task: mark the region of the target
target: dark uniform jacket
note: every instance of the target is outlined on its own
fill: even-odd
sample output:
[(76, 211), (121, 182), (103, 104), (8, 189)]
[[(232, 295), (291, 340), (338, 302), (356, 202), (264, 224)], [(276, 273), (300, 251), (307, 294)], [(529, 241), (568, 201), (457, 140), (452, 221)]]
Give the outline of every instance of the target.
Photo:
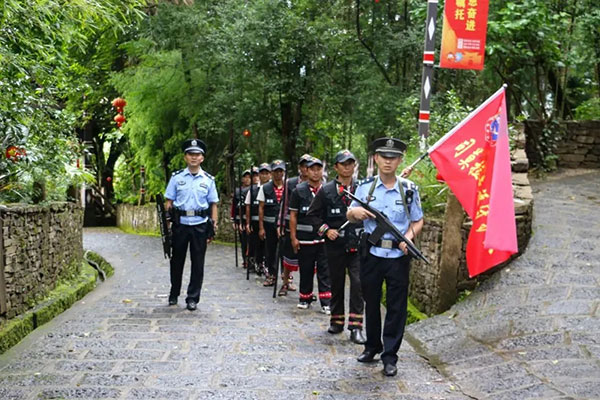
[[(316, 195), (313, 200), (307, 213), (307, 223), (311, 224), (317, 231), (319, 235), (325, 237), (327, 229), (339, 229), (347, 220), (346, 213), (351, 200), (343, 194), (343, 187), (338, 180), (333, 180), (326, 183)], [(346, 244), (350, 242), (355, 246), (358, 241), (358, 235), (362, 227), (362, 222), (358, 223), (348, 224), (340, 233), (340, 237), (334, 242), (337, 244)], [(357, 184), (354, 180), (348, 189), (353, 194)]]
[(296, 238), (300, 241), (321, 241), (322, 239), (318, 234), (314, 226), (310, 223), (310, 219), (306, 216), (314, 196), (307, 181), (298, 184), (291, 196), (289, 206), (289, 210), (297, 210), (297, 223)]

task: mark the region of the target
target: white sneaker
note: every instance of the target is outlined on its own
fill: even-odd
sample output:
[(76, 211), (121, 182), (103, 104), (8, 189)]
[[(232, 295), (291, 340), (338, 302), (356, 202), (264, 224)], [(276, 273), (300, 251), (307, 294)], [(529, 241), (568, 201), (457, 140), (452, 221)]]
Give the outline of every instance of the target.
[(302, 309), (308, 309), (310, 305), (308, 302), (300, 302), (297, 304), (297, 308)]
[(330, 306), (323, 306), (321, 310), (321, 312), (327, 315), (331, 315), (331, 313)]

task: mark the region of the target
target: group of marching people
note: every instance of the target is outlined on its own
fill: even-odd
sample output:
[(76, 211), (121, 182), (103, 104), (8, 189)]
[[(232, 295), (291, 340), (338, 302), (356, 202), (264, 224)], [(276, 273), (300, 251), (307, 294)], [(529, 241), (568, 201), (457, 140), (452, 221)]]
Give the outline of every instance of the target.
[[(384, 137), (373, 141), (371, 148), (378, 171), (376, 176), (357, 182), (353, 177), (357, 160), (349, 150), (343, 150), (336, 154), (334, 166), (337, 176), (329, 182), (323, 183), (323, 162), (305, 153), (299, 161), (299, 177), (287, 179), (285, 163), (280, 160), (262, 164), (255, 170), (245, 171), (239, 187), (235, 192), (231, 215), (234, 226), (240, 233), (246, 268), (265, 275), (264, 287), (275, 286), (281, 249), (283, 269), (282, 284), (277, 294), (285, 297), (289, 291), (299, 291), (298, 309), (308, 309), (317, 299), (312, 290), (315, 271), (318, 279), (318, 296), (323, 313), (330, 315), (329, 333), (341, 333), (346, 323), (344, 293), (346, 272), (350, 278), (350, 303), (348, 319), (351, 341), (365, 346), (357, 361), (365, 363), (377, 361), (375, 357), (380, 354), (385, 376), (396, 376), (398, 353), (402, 340), (406, 321), (410, 263), (409, 253), (419, 255), (411, 243), (423, 227), (423, 214), (418, 190), (414, 183), (402, 177), (410, 173), (410, 166), (398, 178), (396, 171), (402, 162), (406, 144), (399, 139)], [(171, 287), (168, 300), (169, 306), (176, 306), (181, 291), (182, 275), (188, 247), (191, 255), (191, 274), (186, 296), (186, 308), (191, 311), (197, 310), (204, 274), (204, 261), (207, 245), (213, 239), (218, 228), (218, 194), (213, 176), (201, 168), (208, 147), (201, 139), (188, 139), (182, 144), (183, 156), (187, 168), (173, 172), (166, 189), (164, 206), (167, 231), (170, 223), (172, 257), (170, 263)], [(384, 282), (386, 286), (386, 313), (382, 331), (380, 305)], [(300, 270), (299, 289), (293, 284), (291, 272)], [(363, 310), (366, 315), (366, 339), (363, 333)]]
[[(240, 233), (245, 268), (264, 276), (263, 287), (275, 286), (279, 265), (277, 250), (278, 241), (282, 239), (280, 251), (283, 266), (282, 283), (278, 291), (278, 296), (287, 296), (290, 291), (299, 291), (298, 309), (308, 309), (317, 298), (313, 290), (314, 275), (316, 270), (320, 311), (330, 316), (329, 332), (333, 334), (342, 333), (346, 322), (345, 305), (345, 277), (347, 272), (350, 278), (350, 303), (347, 328), (351, 331), (350, 339), (355, 343), (364, 345), (363, 323), (364, 301), (362, 296), (359, 273), (358, 239), (363, 223), (347, 223), (346, 213), (350, 200), (344, 193), (344, 189), (353, 192), (357, 186), (354, 177), (356, 158), (349, 150), (343, 150), (336, 154), (334, 167), (338, 177), (323, 184), (323, 161), (304, 153), (298, 163), (298, 176), (285, 179), (287, 165), (281, 160), (260, 164), (257, 169), (243, 171), (240, 187), (235, 190), (231, 214), (235, 229)], [(299, 289), (294, 285), (292, 271), (299, 271)]]

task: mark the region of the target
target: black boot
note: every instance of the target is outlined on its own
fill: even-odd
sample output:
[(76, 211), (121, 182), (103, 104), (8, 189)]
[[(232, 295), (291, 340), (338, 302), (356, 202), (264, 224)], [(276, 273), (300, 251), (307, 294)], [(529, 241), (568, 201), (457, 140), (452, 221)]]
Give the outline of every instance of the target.
[(366, 343), (366, 339), (361, 328), (356, 328), (351, 330), (350, 340), (354, 343), (357, 344), (364, 344)]

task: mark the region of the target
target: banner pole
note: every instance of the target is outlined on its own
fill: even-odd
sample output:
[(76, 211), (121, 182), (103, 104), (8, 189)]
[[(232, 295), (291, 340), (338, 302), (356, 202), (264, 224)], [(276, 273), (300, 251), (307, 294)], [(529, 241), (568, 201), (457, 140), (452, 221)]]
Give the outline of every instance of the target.
[(418, 130), (420, 138), (420, 150), (425, 151), (427, 145), (426, 140), (429, 135), (430, 98), (433, 80), (433, 72), (435, 53), (435, 41), (436, 23), (438, 4), (438, 0), (428, 0), (426, 23), (425, 30), (425, 40), (423, 56), (423, 67), (421, 91), (419, 114), (419, 126)]

